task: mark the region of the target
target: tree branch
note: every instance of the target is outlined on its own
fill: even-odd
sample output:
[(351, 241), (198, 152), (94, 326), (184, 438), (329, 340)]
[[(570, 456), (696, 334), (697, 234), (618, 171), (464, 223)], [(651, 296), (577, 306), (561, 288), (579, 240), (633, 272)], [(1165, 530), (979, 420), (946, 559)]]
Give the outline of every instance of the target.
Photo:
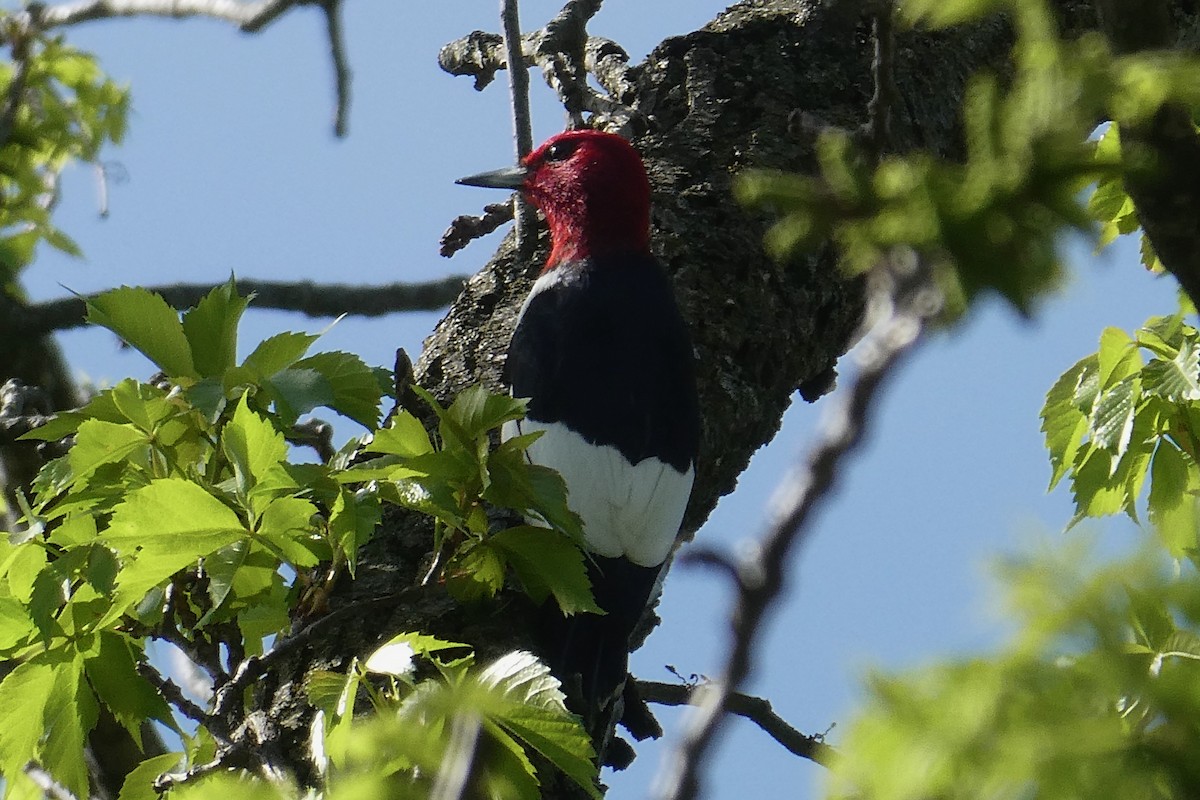
[(348, 121), (352, 75), (348, 65), (341, 15), (341, 0), (322, 0), (321, 5), (326, 21), (326, 29), (335, 81), (334, 135), (343, 139), (348, 133)]
[[(634, 113), (631, 107), (637, 91), (628, 66), (628, 54), (617, 44), (608, 39), (588, 36), (586, 24), (600, 8), (601, 0), (571, 0), (544, 28), (521, 37), (521, 59), (526, 67), (540, 66), (547, 83), (557, 94), (570, 116), (572, 128), (582, 124), (582, 115), (587, 112), (603, 120), (605, 129), (625, 129)], [(439, 54), (439, 65), (447, 73), (474, 77), (476, 90), (481, 90), (493, 81), (497, 71), (505, 69), (510, 60), (504, 51), (503, 38), (499, 35), (476, 31), (443, 47)], [(587, 73), (592, 73), (610, 97), (604, 97), (587, 84)]]
[[(510, 101), (514, 130), (516, 157), (518, 164), (532, 149), (531, 116), (529, 101), (529, 81), (527, 69), (523, 67), (522, 40), (520, 29), (518, 0), (501, 0), (501, 18), (503, 29), (503, 41), (506, 64), (522, 64), (522, 68), (509, 70)], [(513, 210), (516, 223), (517, 249), (522, 254), (528, 256), (535, 234), (535, 216), (524, 197), (518, 192), (513, 199)]]
[[(751, 721), (792, 754), (828, 766), (835, 751), (824, 742), (824, 735), (807, 735), (794, 728), (774, 711), (770, 702), (766, 699), (734, 692), (729, 698), (726, 711)], [(644, 701), (667, 706), (678, 706), (689, 705), (698, 687), (685, 684), (637, 680), (635, 684), (639, 694)]]
[[(345, 314), (368, 317), (408, 311), (432, 311), (444, 307), (456, 298), (466, 281), (465, 275), (418, 283), (395, 283), (376, 286), (244, 280), (237, 283), (239, 290), (255, 294), (255, 307), (299, 312), (311, 317), (327, 317)], [(86, 300), (96, 295), (86, 295), (26, 306), (11, 299), (0, 298), (0, 305), (9, 305), (0, 316), (0, 334), (32, 337), (83, 326), (85, 322)], [(209, 284), (171, 284), (147, 289), (160, 294), (173, 308), (184, 309), (195, 306), (213, 287)]]
[(896, 255), (875, 271), (870, 305), (883, 306), (885, 315), (863, 343), (863, 362), (857, 379), (825, 425), (820, 440), (804, 465), (797, 467), (776, 492), (772, 525), (752, 552), (738, 562), (735, 605), (730, 624), (730, 648), (719, 678), (697, 688), (694, 712), (674, 753), (670, 756), (659, 786), (660, 796), (674, 800), (690, 800), (702, 795), (702, 769), (724, 715), (752, 667), (755, 645), (763, 630), (763, 621), (783, 588), (790, 557), (809, 531), (812, 514), (833, 488), (843, 459), (861, 442), (870, 421), (870, 411), (885, 380), (892, 374), (904, 355), (917, 343), (926, 322), (941, 309), (941, 296), (930, 280), (928, 266), (912, 255)]
[(41, 22), (44, 29), (73, 25), (88, 21), (137, 16), (155, 16), (173, 18), (208, 17), (233, 23), (245, 32), (254, 33), (264, 28), (292, 7), (304, 3), (308, 0), (258, 0), (254, 2), (240, 2), (236, 0), (81, 0), (77, 2), (46, 6), (41, 9)]
[(444, 257), (451, 257), (464, 248), (473, 240), (489, 234), (506, 222), (514, 219), (514, 200), (486, 205), (482, 216), (462, 215), (454, 219), (441, 237), (439, 254)]

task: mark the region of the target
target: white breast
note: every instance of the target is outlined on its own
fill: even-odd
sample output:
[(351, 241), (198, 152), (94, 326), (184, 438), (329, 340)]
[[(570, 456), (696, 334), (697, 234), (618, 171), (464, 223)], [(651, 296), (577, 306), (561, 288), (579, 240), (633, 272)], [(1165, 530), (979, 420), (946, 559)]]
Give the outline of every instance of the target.
[(531, 462), (556, 469), (563, 477), (568, 490), (568, 505), (582, 518), (585, 541), (593, 551), (604, 557), (624, 557), (641, 566), (657, 566), (665, 560), (676, 539), (694, 480), (694, 468), (681, 472), (656, 458), (647, 458), (633, 465), (614, 447), (593, 445), (561, 423), (547, 423), (526, 420), (506, 423), (502, 431), (503, 439), (540, 430), (544, 434), (528, 448)]

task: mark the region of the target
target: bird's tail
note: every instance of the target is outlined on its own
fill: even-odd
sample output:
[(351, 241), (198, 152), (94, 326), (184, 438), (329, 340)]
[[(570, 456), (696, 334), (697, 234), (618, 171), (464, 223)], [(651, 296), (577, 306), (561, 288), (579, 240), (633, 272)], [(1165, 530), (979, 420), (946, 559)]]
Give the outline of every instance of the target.
[(545, 605), (540, 639), (543, 658), (564, 685), (571, 708), (582, 717), (600, 752), (620, 715), (619, 703), (628, 673), (628, 658), (631, 635), (642, 619), (655, 588), (662, 566), (641, 567), (624, 558), (595, 557), (588, 567), (597, 604), (607, 612), (603, 615), (582, 613), (565, 617), (552, 601)]

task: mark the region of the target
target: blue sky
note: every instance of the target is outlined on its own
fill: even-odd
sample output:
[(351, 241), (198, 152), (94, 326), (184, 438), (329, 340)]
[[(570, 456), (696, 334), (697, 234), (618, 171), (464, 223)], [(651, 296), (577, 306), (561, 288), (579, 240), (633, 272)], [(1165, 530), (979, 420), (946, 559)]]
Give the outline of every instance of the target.
[[(26, 282), (35, 300), (129, 284), (221, 281), (228, 276), (364, 283), (423, 279), (476, 270), (489, 256), (496, 240), (478, 241), (450, 262), (437, 256), (437, 239), (454, 215), (474, 212), (495, 197), (453, 185), (453, 178), (510, 163), (513, 151), (504, 77), (482, 94), (436, 68), (438, 47), (474, 29), (497, 29), (497, 2), (413, 3), (355, 0), (346, 4), (346, 33), (355, 82), (348, 140), (331, 136), (332, 80), (318, 11), (302, 8), (259, 36), (247, 37), (215, 22), (119, 21), (92, 23), (67, 33), (71, 41), (98, 54), (109, 73), (133, 86), (133, 109), (127, 143), (105, 155), (129, 177), (110, 188), (110, 218), (99, 220), (93, 173), (79, 168), (65, 176), (58, 222), (85, 250), (82, 262), (45, 252)], [(986, 303), (960, 328), (931, 337), (885, 393), (868, 444), (855, 458), (795, 563), (787, 596), (773, 619), (750, 691), (770, 698), (779, 713), (807, 733), (846, 724), (860, 695), (859, 680), (869, 667), (902, 668), (990, 647), (1003, 637), (1004, 623), (991, 606), (987, 560), (1041, 539), (1056, 540), (1071, 511), (1064, 491), (1046, 496), (1047, 466), (1036, 419), (1045, 390), (1073, 362), (1094, 349), (1102, 326), (1136, 327), (1148, 315), (1173, 311), (1173, 285), (1145, 274), (1127, 242), (1095, 259), (1085, 242), (1067, 247), (1076, 269), (1068, 287), (1027, 322), (997, 303)], [(715, 672), (725, 643), (726, 585), (713, 573), (678, 568), (667, 583), (662, 626), (632, 662), (639, 676), (669, 681), (665, 663), (685, 674)], [(751, 468), (697, 537), (704, 545), (736, 551), (761, 533), (763, 509), (776, 483), (813, 437), (830, 400), (808, 405), (797, 398), (776, 441), (757, 455)], [(710, 767), (713, 797), (816, 797), (822, 769), (794, 759), (748, 723), (733, 721)], [(637, 60), (663, 38), (697, 28), (725, 5), (715, 0), (660, 0), (652, 4), (609, 1), (593, 23), (591, 32), (621, 41)], [(416, 355), (438, 314), (411, 314), (370, 321), (344, 320), (325, 336), (323, 348), (355, 351), (370, 363), (390, 366), (397, 345)], [(61, 338), (76, 373), (98, 383), (151, 374), (150, 366), (101, 331), (77, 331)], [(664, 750), (643, 745), (633, 770), (610, 778), (615, 797), (643, 796)], [(242, 328), (247, 345), (280, 330), (321, 330), (328, 322), (259, 311)], [(534, 72), (535, 142), (559, 130), (564, 120)], [(527, 28), (544, 22), (560, 4), (525, 0), (521, 15)], [(1114, 544), (1137, 534), (1127, 525), (1104, 526)], [(663, 709), (669, 744), (682, 713)], [(338, 427), (342, 439), (358, 432), (348, 422)], [(854, 371), (846, 359), (842, 382)]]

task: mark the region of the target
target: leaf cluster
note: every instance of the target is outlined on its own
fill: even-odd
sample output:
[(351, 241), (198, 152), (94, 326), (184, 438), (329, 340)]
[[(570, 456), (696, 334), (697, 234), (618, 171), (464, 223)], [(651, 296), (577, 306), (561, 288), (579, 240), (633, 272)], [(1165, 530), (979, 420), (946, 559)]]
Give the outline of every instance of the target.
[(736, 189), (744, 203), (774, 211), (780, 218), (767, 233), (766, 247), (779, 259), (832, 238), (840, 247), (847, 270), (856, 273), (870, 269), (894, 248), (912, 248), (933, 265), (951, 317), (959, 315), (979, 294), (996, 292), (1025, 314), (1037, 296), (1058, 285), (1062, 271), (1057, 239), (1064, 228), (1091, 234), (1094, 223), (1079, 193), (1094, 181), (1119, 181), (1124, 162), (1109, 147), (1097, 147), (1087, 139), (1099, 119), (1134, 122), (1146, 118), (1167, 102), (1200, 105), (1200, 60), (1175, 53), (1142, 53), (1117, 57), (1100, 34), (1089, 34), (1072, 41), (1059, 40), (1048, 6), (1041, 0), (908, 0), (896, 9), (902, 21), (937, 29), (1003, 10), (1019, 32), (1010, 77), (979, 73), (971, 78), (962, 103), (966, 158), (958, 163), (923, 153), (869, 155), (847, 131), (826, 131), (816, 144), (820, 172), (814, 176), (761, 172), (743, 174)]
[(123, 141), (130, 101), (128, 90), (104, 76), (93, 56), (65, 44), (62, 38), (21, 30), (14, 16), (0, 14), (0, 29), (15, 51), (13, 61), (0, 64), (0, 86), (5, 87), (4, 106), (0, 110), (0, 254), (0, 285), (9, 285), (20, 271), (33, 261), (37, 245), (42, 241), (73, 256), (81, 254), (75, 242), (51, 223), (58, 173), (71, 161), (96, 162), (103, 144)]
[(1188, 798), (1200, 792), (1200, 772), (1194, 755), (1200, 747), (1200, 635), (1200, 582), (1193, 573), (1182, 581), (1160, 555), (1147, 551), (1122, 563), (1089, 567), (1086, 551), (1079, 546), (1007, 564), (1001, 573), (1019, 633), (1001, 651), (982, 657), (947, 663), (902, 676), (873, 676), (868, 708), (850, 728), (833, 770), (829, 796), (897, 800), (925, 798), (1044, 798), (1048, 800), (1101, 797), (1142, 798)]
[[(433, 516), (435, 560), (427, 580), (442, 580), (451, 594), (462, 602), (493, 598), (503, 587), (510, 567), (528, 594), (538, 603), (552, 595), (563, 611), (601, 613), (592, 598), (584, 560), (580, 520), (567, 506), (565, 482), (554, 470), (528, 462), (526, 450), (539, 434), (509, 437), (493, 449), (490, 438), (498, 427), (524, 418), (526, 402), (471, 386), (446, 407), (418, 386), (415, 390), (432, 408), (438, 420), (436, 443), (413, 414), (401, 409), (392, 418), (388, 426), (376, 432), (362, 450), (375, 456), (349, 468), (338, 479), (347, 483), (377, 481), (382, 499)], [(539, 524), (507, 526), (507, 515), (493, 521), (487, 510), (496, 507), (517, 511)]]
[(1195, 311), (1183, 298), (1176, 314), (1151, 318), (1133, 335), (1112, 327), (1103, 331), (1098, 352), (1079, 361), (1052, 386), (1040, 415), (1052, 466), (1051, 488), (1067, 477), (1077, 509), (1072, 524), (1086, 517), (1099, 517), (1123, 512), (1137, 522), (1138, 503), (1148, 478), (1148, 518), (1172, 558), (1197, 558), (1197, 492), (1200, 488), (1200, 469), (1197, 465), (1200, 430), (1200, 333), (1184, 319)]
[[(89, 301), (88, 317), (146, 355), (162, 372), (151, 384), (129, 379), (99, 393), (82, 408), (58, 415), (25, 438), (72, 441), (66, 454), (44, 465), (24, 506), (26, 528), (0, 541), (0, 657), (15, 667), (0, 683), (6, 725), (0, 735), (0, 767), (9, 793), (29, 787), (25, 764), (43, 764), (75, 797), (88, 795), (84, 740), (104, 707), (140, 742), (143, 722), (156, 719), (183, 737), (184, 753), (149, 760), (129, 777), (128, 798), (144, 796), (160, 771), (204, 764), (228, 747), (245, 700), (220, 700), (249, 660), (262, 657), (271, 637), (284, 637), (298, 610), (317, 608), (337, 575), (355, 572), (357, 553), (380, 523), (383, 503), (395, 504), (433, 517), (439, 555), (429, 576), (464, 602), (493, 596), (503, 586), (508, 570), (537, 601), (553, 596), (565, 611), (597, 611), (586, 575), (578, 518), (567, 508), (565, 485), (556, 473), (527, 463), (528, 436), (491, 447), (499, 425), (522, 418), (525, 404), (475, 387), (444, 408), (426, 394), (439, 423), (433, 437), (410, 412), (399, 412), (377, 431), (380, 404), (392, 377), (343, 352), (308, 353), (317, 336), (285, 332), (262, 341), (238, 360), (238, 324), (249, 303), (230, 279), (181, 316), (157, 295), (124, 286)], [(323, 406), (371, 428), (364, 460), (352, 464), (362, 442), (352, 439), (327, 464), (296, 463), (288, 448), (301, 416)], [(215, 689), (208, 710), (187, 704), (148, 660), (146, 646), (152, 640), (170, 642), (206, 672)], [(495, 719), (487, 725), (508, 731), (509, 764), (529, 765), (518, 742), (540, 749), (536, 735)], [(436, 697), (439, 709), (486, 694), (458, 675), (449, 700), (426, 687), (418, 695)], [(490, 525), (488, 509), (496, 506), (540, 524)], [(437, 750), (443, 728), (433, 724), (428, 734), (409, 734)], [(176, 721), (179, 711), (200, 725), (192, 734)], [(584, 775), (578, 762), (567, 760), (560, 768)], [(556, 748), (574, 740), (565, 728)], [(507, 706), (487, 713), (520, 715)], [(590, 765), (591, 752), (576, 754)]]
[[(597, 799), (595, 752), (580, 719), (567, 710), (559, 683), (531, 653), (514, 651), (483, 667), (477, 666), (471, 654), (446, 659), (445, 653), (462, 653), (465, 645), (407, 632), (396, 637), (363, 664), (353, 666), (346, 674), (320, 673), (308, 682), (310, 697), (323, 714), (326, 751), (331, 765), (330, 797), (424, 797), (436, 794), (434, 787), (460, 781), (462, 795), (502, 798), (539, 798), (538, 770), (528, 754), (536, 753)], [(377, 713), (366, 721), (354, 717), (354, 698), (365, 688)], [(436, 668), (436, 676), (418, 681), (414, 679), (413, 657), (425, 659)], [(368, 672), (385, 672), (390, 682), (382, 691), (371, 688)], [(398, 651), (400, 655), (385, 666), (381, 654)]]

